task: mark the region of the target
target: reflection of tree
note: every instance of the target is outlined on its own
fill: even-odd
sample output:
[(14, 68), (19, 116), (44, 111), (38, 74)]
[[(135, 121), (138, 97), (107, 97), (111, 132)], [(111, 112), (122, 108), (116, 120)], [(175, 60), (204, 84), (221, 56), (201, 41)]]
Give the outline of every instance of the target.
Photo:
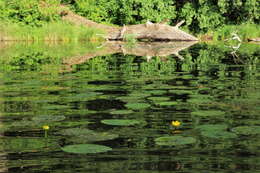
[(182, 57), (177, 53), (182, 50), (187, 48), (196, 43), (197, 42), (153, 42), (149, 43), (141, 42), (137, 43), (134, 45), (128, 45), (128, 43), (122, 42), (106, 42), (99, 51), (97, 51), (93, 53), (88, 53), (82, 56), (78, 56), (72, 57), (63, 61), (63, 62), (66, 66), (65, 72), (66, 71), (70, 71), (72, 65), (84, 63), (86, 61), (97, 56), (109, 55), (110, 54), (123, 53), (124, 55), (128, 54), (138, 56), (142, 56), (146, 57), (148, 61), (154, 56), (165, 57), (173, 54), (182, 59)]

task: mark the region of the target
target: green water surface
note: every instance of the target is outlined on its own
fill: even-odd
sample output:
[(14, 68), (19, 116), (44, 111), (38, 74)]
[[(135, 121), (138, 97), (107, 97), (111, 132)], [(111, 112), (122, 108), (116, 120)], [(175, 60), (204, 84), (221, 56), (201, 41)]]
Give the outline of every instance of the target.
[[(106, 173), (156, 173), (160, 172), (167, 173), (173, 172), (194, 173), (256, 173), (260, 171), (260, 83), (259, 62), (260, 50), (259, 45), (244, 44), (235, 52), (229, 47), (220, 43), (214, 44), (199, 43), (183, 50), (176, 54), (148, 56), (126, 54), (119, 51), (112, 51), (111, 46), (106, 50), (104, 45), (85, 44), (49, 45), (21, 44), (0, 45), (0, 172), (35, 173), (91, 173), (95, 172)], [(182, 124), (176, 128), (171, 125), (171, 121), (178, 121)], [(131, 51), (135, 52), (139, 51), (132, 46)], [(48, 126), (50, 130), (44, 130), (42, 126)]]

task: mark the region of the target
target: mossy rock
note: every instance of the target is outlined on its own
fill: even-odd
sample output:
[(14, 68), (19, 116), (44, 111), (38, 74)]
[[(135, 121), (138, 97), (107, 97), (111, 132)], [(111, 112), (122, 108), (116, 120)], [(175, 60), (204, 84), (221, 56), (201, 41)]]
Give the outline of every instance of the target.
[(260, 134), (260, 126), (240, 126), (233, 128), (232, 131), (237, 134), (240, 135), (256, 135)]
[(118, 136), (117, 134), (113, 134), (105, 132), (96, 132), (88, 129), (78, 128), (69, 128), (71, 129), (66, 129), (61, 131), (60, 134), (67, 136), (70, 136), (82, 139), (83, 141), (88, 142), (100, 141), (111, 140), (117, 138)]
[(90, 154), (101, 153), (105, 152), (110, 151), (113, 149), (111, 148), (103, 145), (91, 144), (77, 144), (73, 145), (68, 145), (64, 147), (60, 148), (65, 152), (79, 154)]
[(130, 119), (107, 119), (100, 121), (104, 124), (108, 125), (121, 126), (131, 126), (146, 123), (143, 121), (136, 120)]
[(208, 110), (206, 111), (196, 111), (191, 113), (192, 116), (205, 117), (221, 117), (225, 116), (225, 112), (216, 110)]
[(165, 137), (160, 137), (155, 139), (155, 141), (157, 145), (168, 146), (180, 146), (190, 144), (196, 143), (196, 139), (192, 137), (175, 136), (163, 136)]

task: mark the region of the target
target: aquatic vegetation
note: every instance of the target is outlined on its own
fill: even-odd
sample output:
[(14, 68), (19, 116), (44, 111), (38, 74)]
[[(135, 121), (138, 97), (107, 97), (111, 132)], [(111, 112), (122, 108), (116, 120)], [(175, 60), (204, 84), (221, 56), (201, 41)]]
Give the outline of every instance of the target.
[(256, 135), (260, 134), (260, 126), (237, 126), (239, 127), (232, 128), (232, 131), (237, 134), (240, 135)]
[(119, 114), (117, 115), (124, 114), (130, 114), (134, 112), (131, 110), (114, 110), (109, 113), (111, 114)]
[(152, 100), (153, 102), (166, 101), (170, 100), (170, 97), (163, 97), (159, 96), (161, 97), (157, 96), (159, 97), (148, 97), (148, 100)]
[(136, 102), (138, 103), (129, 103), (125, 104), (126, 107), (130, 109), (137, 110), (141, 110), (146, 109), (150, 107), (150, 105), (146, 103), (144, 103), (138, 102), (140, 103)]
[(105, 132), (95, 132), (95, 131), (83, 128), (68, 128), (70, 129), (65, 129), (60, 131), (59, 133), (63, 135), (72, 137), (74, 142), (77, 141), (92, 142), (96, 141), (100, 141), (111, 140), (117, 138), (118, 136), (117, 134), (113, 134)]
[(167, 101), (163, 102), (156, 102), (155, 104), (158, 106), (166, 107), (170, 106), (174, 106), (178, 105), (178, 102), (174, 101)]
[(191, 112), (192, 117), (193, 116), (204, 117), (221, 117), (225, 116), (225, 112), (216, 110), (205, 110), (201, 111), (197, 111)]
[(238, 136), (234, 133), (227, 131), (228, 126), (224, 124), (210, 124), (206, 125), (201, 125), (196, 127), (195, 129), (200, 131), (201, 135), (205, 137), (211, 138), (224, 139), (228, 139), (237, 138)]
[(121, 126), (131, 126), (140, 124), (144, 124), (145, 123), (144, 121), (129, 119), (104, 119), (106, 120), (102, 120), (101, 122), (108, 125)]
[(62, 115), (38, 115), (40, 116), (36, 116), (32, 118), (32, 121), (38, 122), (42, 122), (46, 123), (49, 122), (53, 122), (62, 121), (66, 119), (66, 117)]
[(181, 124), (181, 122), (179, 121), (173, 121), (172, 120), (171, 125), (175, 127), (179, 127)]
[(160, 137), (155, 139), (155, 141), (157, 145), (168, 146), (180, 146), (189, 144), (193, 144), (196, 143), (197, 140), (196, 139), (192, 137), (187, 137), (181, 136), (175, 135), (177, 136), (166, 136)]
[(47, 125), (45, 125), (41, 127), (46, 131), (50, 129), (51, 128)]
[(106, 152), (112, 150), (112, 148), (106, 146), (94, 144), (77, 144), (73, 145), (68, 145), (61, 148), (64, 152), (79, 154), (90, 154), (101, 153)]

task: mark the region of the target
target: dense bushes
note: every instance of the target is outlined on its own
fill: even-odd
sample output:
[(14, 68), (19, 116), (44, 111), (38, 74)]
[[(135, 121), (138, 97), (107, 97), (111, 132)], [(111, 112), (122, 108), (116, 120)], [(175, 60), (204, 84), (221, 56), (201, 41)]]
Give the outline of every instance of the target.
[(16, 23), (24, 24), (32, 26), (41, 26), (45, 23), (50, 21), (57, 20), (59, 19), (59, 15), (57, 13), (57, 9), (59, 4), (59, 0), (28, 0), (0, 0), (0, 18), (1, 20), (10, 21)]
[(222, 26), (225, 24), (239, 24), (247, 22), (254, 23), (259, 23), (260, 15), (260, 7), (257, 0), (236, 0), (232, 1), (220, 0), (194, 0), (190, 1), (166, 0), (63, 0), (63, 2), (72, 5), (72, 6), (76, 12), (94, 21), (117, 24), (121, 25), (126, 24), (134, 24), (146, 22), (148, 20), (155, 22), (160, 22), (168, 18), (170, 24), (174, 24), (183, 19), (186, 21), (185, 26), (186, 28), (195, 32), (207, 32), (208, 30), (212, 30)]
[(7, 19), (19, 23), (35, 26), (41, 26), (43, 22), (47, 22), (60, 19), (56, 12), (57, 8), (60, 3), (67, 4), (73, 10), (79, 14), (97, 22), (116, 24), (122, 25), (125, 24), (132, 24), (143, 23), (149, 20), (153, 22), (160, 22), (169, 19), (168, 24), (175, 24), (179, 21), (184, 19), (186, 22), (183, 27), (197, 33), (213, 30), (226, 24), (230, 24), (234, 25), (244, 23), (259, 23), (260, 15), (260, 6), (258, 0), (234, 0), (230, 1), (224, 0), (181, 0), (183, 1), (175, 0), (0, 0), (0, 19)]

